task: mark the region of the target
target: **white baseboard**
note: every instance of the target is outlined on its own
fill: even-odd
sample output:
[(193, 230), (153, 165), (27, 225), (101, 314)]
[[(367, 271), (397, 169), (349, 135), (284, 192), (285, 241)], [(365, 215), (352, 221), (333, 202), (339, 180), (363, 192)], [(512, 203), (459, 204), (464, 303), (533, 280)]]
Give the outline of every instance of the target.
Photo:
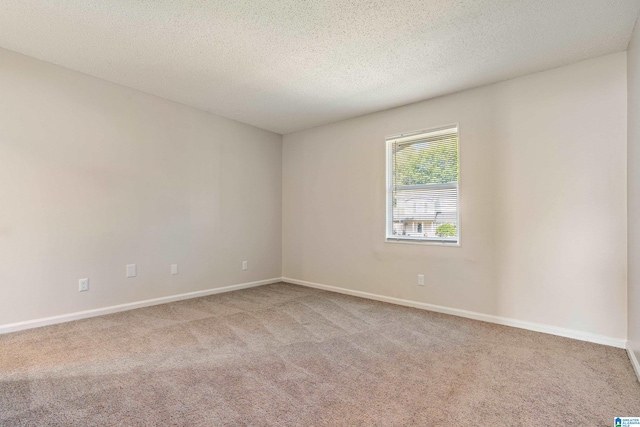
[(630, 359), (635, 372), (639, 382), (640, 382), (640, 364), (638, 360), (635, 355), (634, 351), (631, 348), (628, 342), (627, 343), (626, 347), (628, 355)]
[(446, 314), (477, 320), (534, 331), (559, 336), (620, 348), (626, 348), (626, 340), (570, 329), (563, 328), (492, 315), (452, 308), (376, 294), (321, 284), (286, 277), (282, 277), (282, 281), (295, 284), (360, 297), (400, 305)]
[(640, 366), (634, 354), (629, 348), (625, 340), (568, 329), (475, 312), (408, 300), (311, 282), (285, 277), (280, 277), (264, 280), (239, 284), (140, 301), (84, 311), (8, 324), (0, 325), (0, 334), (56, 324), (124, 311), (182, 300), (255, 287), (282, 281), (300, 285), (364, 298), (467, 318), (570, 338), (600, 344), (621, 348), (626, 348), (635, 370), (640, 380)]
[(259, 286), (274, 283), (281, 282), (281, 277), (227, 286), (163, 297), (118, 305), (95, 309), (50, 317), (31, 320), (9, 324), (0, 325), (0, 334), (8, 333), (17, 331), (62, 323), (82, 319), (145, 307), (194, 298)]

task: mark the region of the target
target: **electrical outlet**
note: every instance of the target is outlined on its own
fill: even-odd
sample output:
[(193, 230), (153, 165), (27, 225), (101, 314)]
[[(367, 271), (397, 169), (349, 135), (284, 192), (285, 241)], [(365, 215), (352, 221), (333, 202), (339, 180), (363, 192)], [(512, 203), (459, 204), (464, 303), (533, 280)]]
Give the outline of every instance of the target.
[(425, 284), (424, 279), (424, 275), (422, 274), (418, 274), (418, 285), (420, 286), (424, 286)]
[(242, 270), (248, 270), (248, 261), (243, 261), (242, 264)]
[(171, 274), (173, 275), (177, 275), (178, 273), (178, 264), (172, 264), (171, 267)]
[(130, 264), (126, 265), (126, 277), (129, 278), (136, 277), (137, 275), (137, 269), (136, 264)]
[(80, 292), (84, 292), (89, 290), (89, 280), (88, 278), (84, 278), (79, 280), (79, 290)]

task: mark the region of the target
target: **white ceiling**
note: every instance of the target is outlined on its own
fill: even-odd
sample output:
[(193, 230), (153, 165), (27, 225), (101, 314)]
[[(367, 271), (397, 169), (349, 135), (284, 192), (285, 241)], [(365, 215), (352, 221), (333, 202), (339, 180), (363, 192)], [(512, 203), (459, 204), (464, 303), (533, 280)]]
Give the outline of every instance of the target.
[(285, 133), (385, 109), (626, 49), (640, 5), (636, 0), (196, 0), (0, 0), (0, 47), (18, 52), (279, 133)]

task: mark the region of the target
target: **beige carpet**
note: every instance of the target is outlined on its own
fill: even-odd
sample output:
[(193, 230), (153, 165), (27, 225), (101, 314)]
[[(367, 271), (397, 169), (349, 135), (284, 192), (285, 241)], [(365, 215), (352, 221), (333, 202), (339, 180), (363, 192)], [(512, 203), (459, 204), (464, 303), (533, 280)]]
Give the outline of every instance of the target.
[(640, 416), (640, 387), (624, 350), (285, 284), (275, 284), (0, 336), (0, 426), (141, 426), (146, 425), (229, 426), (612, 426), (614, 416)]

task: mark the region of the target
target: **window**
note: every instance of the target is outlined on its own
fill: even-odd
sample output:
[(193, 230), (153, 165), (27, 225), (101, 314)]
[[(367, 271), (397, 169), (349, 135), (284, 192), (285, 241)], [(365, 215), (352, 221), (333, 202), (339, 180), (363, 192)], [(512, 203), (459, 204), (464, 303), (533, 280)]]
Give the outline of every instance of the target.
[(459, 240), (458, 195), (458, 126), (451, 126), (418, 133), (394, 136), (387, 139), (387, 241), (400, 241), (437, 242), (445, 244), (457, 244)]

